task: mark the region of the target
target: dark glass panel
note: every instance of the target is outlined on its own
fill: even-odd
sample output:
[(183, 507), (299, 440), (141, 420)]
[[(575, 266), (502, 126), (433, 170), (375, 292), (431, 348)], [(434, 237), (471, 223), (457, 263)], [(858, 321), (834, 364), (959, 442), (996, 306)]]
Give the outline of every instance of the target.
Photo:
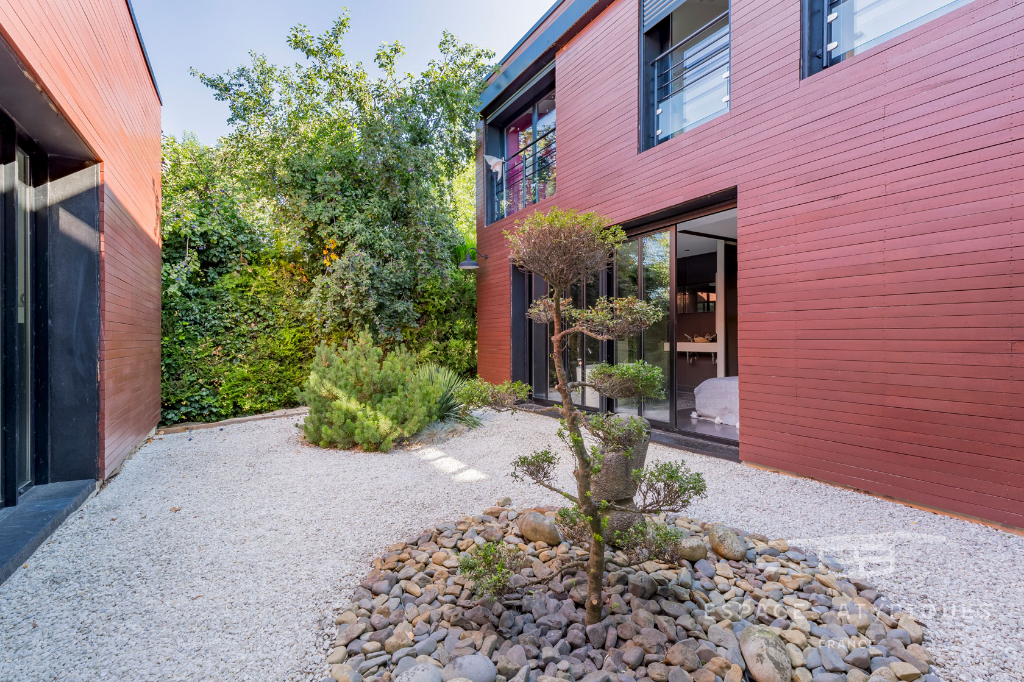
[(670, 366), (669, 308), (671, 287), (670, 270), (671, 262), (670, 233), (666, 231), (643, 237), (643, 268), (644, 300), (652, 304), (662, 312), (662, 317), (643, 333), (643, 358), (647, 363), (662, 369), (665, 395), (662, 399), (645, 399), (643, 413), (646, 419), (669, 422), (669, 409), (668, 386)]
[[(638, 241), (632, 240), (622, 245), (618, 250), (616, 258), (616, 289), (615, 293), (617, 297), (639, 296), (639, 250)], [(639, 359), (639, 338), (615, 341), (614, 346), (615, 364), (634, 362)], [(615, 412), (638, 414), (638, 401), (634, 399), (615, 400)]]

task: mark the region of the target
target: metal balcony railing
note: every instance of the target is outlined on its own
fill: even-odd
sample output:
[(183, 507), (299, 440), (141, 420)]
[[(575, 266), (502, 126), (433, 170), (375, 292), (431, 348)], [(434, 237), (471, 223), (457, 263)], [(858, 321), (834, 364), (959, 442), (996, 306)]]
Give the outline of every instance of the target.
[(685, 131), (729, 109), (730, 43), (729, 13), (726, 11), (665, 51), (652, 61), (656, 79), (655, 88), (655, 143), (662, 142), (677, 133)]
[(494, 197), (494, 219), (496, 220), (512, 215), (526, 207), (554, 195), (555, 191), (556, 161), (556, 141), (555, 128), (553, 127), (535, 141), (519, 150), (504, 161), (500, 178), (495, 182)]

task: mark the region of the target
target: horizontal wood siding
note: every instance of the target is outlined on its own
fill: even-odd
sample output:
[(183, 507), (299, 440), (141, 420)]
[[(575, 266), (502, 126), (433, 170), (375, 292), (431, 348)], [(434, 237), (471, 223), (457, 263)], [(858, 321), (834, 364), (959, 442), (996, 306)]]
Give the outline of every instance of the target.
[[(799, 79), (800, 7), (792, 1), (732, 0), (732, 111), (653, 149), (638, 154), (639, 30), (638, 0), (618, 0), (559, 53), (556, 65), (559, 149), (557, 195), (544, 205), (600, 211), (616, 221), (632, 220), (714, 192), (737, 187), (739, 215), (739, 314), (742, 460), (951, 511), (1024, 528), (1024, 194), (1024, 1), (978, 0), (803, 81)], [(511, 219), (478, 229), (491, 254), (479, 290), (493, 308), (480, 321), (481, 367), (491, 346), (502, 358), (490, 376), (507, 379), (508, 311), (507, 283), (494, 256), (507, 256), (500, 234), (515, 222)]]
[(101, 358), (101, 430), (104, 446), (101, 472), (105, 476), (110, 475), (158, 423), (160, 418), (161, 330), (160, 308), (161, 290), (161, 248), (134, 220), (108, 185), (104, 195), (104, 228), (101, 245), (104, 267), (102, 277), (103, 344)]
[(115, 470), (122, 460), (159, 421), (160, 393), (160, 172), (161, 152), (160, 104), (125, 0), (0, 0), (0, 32), (32, 71), (34, 78), (102, 163), (101, 258), (101, 344), (99, 373), (101, 398), (100, 471), (104, 477)]

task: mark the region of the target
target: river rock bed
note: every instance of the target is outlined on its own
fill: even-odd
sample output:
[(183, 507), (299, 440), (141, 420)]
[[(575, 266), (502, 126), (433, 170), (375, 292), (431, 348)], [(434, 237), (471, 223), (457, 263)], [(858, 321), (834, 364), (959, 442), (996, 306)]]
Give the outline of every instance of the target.
[[(662, 515), (649, 520), (676, 526), (688, 537), (681, 545), (685, 559), (678, 565), (650, 561), (630, 568), (624, 554), (608, 550), (604, 588), (605, 618), (599, 623), (585, 626), (586, 575), (583, 567), (562, 568), (589, 555), (585, 548), (561, 540), (548, 509), (516, 511), (506, 497), (480, 515), (426, 529), (420, 535), (389, 547), (354, 593), (352, 603), (338, 613), (336, 646), (327, 658), (330, 680), (345, 682), (737, 682), (896, 682), (905, 681), (940, 682), (930, 667), (935, 662), (923, 645), (924, 627), (910, 614), (897, 611), (872, 585), (846, 575), (836, 559), (789, 546), (787, 542), (678, 515)], [(501, 600), (474, 598), (472, 582), (458, 574), (459, 555), (490, 540), (516, 544), (527, 559), (511, 583), (518, 589)]]

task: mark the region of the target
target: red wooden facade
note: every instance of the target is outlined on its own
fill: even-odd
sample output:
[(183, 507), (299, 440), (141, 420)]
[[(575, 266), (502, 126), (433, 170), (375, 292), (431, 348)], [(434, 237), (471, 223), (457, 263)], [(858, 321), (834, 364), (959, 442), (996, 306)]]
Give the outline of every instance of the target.
[[(616, 0), (556, 52), (559, 153), (557, 195), (537, 205), (598, 211), (618, 222), (632, 221), (712, 193), (735, 188), (738, 196), (738, 283), (741, 460), (975, 517), (1024, 528), (1024, 46), (1024, 4), (1016, 0), (976, 0), (837, 65), (801, 80), (801, 3), (781, 0), (732, 0), (731, 111), (648, 151), (639, 152), (639, 0)], [(518, 215), (487, 226), (479, 215), (479, 275), (479, 366), (482, 377), (497, 382), (510, 376), (510, 269), (502, 231), (512, 228)]]
[(100, 240), (99, 253), (100, 346), (98, 371), (100, 408), (98, 476), (104, 478), (113, 473), (123, 460), (157, 425), (160, 413), (160, 247), (161, 131), (160, 100), (127, 0), (0, 0), (0, 32), (55, 108), (99, 161)]

